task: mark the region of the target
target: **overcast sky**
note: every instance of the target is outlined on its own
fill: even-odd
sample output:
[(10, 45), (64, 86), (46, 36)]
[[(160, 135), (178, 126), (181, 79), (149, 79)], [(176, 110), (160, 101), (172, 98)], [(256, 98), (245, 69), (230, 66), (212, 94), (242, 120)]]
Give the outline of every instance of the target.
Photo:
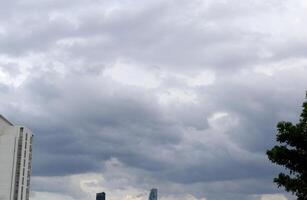
[(108, 200), (146, 200), (150, 189), (156, 187), (162, 200), (292, 200), (293, 198), (276, 187), (272, 180), (281, 169), (267, 161), (265, 151), (275, 144), (276, 122), (283, 120), (297, 122), (307, 86), (307, 2), (303, 0), (121, 0), (2, 0), (0, 8), (0, 112), (14, 123), (25, 125), (35, 133), (31, 200), (94, 200), (96, 192), (106, 191)]

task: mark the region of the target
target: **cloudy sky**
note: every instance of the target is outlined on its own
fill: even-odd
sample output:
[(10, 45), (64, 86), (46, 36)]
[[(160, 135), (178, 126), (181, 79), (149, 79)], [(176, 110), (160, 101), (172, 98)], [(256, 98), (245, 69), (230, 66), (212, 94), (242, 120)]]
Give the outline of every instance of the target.
[(264, 152), (274, 145), (276, 122), (283, 120), (297, 122), (307, 85), (307, 2), (302, 0), (120, 0), (1, 0), (0, 13), (0, 112), (14, 123), (26, 125), (35, 132), (33, 163), (32, 191), (31, 200), (94, 200), (96, 192), (106, 191), (109, 200), (146, 200), (150, 188), (159, 188), (159, 197), (164, 200), (293, 200), (291, 196), (276, 188), (272, 179), (281, 169), (269, 162)]

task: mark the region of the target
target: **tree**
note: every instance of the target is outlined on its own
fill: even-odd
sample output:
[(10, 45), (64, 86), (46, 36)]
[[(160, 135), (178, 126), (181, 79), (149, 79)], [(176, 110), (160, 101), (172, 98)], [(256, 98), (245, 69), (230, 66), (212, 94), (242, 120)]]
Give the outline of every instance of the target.
[(279, 145), (274, 146), (272, 149), (267, 151), (267, 156), (272, 162), (285, 167), (288, 173), (280, 173), (278, 177), (274, 178), (274, 182), (277, 183), (278, 187), (284, 187), (287, 192), (291, 192), (297, 196), (297, 200), (307, 200), (307, 92), (306, 97), (303, 106), (303, 110), (300, 116), (300, 120), (297, 124), (293, 124), (289, 122), (282, 121), (277, 124), (277, 134), (276, 139)]

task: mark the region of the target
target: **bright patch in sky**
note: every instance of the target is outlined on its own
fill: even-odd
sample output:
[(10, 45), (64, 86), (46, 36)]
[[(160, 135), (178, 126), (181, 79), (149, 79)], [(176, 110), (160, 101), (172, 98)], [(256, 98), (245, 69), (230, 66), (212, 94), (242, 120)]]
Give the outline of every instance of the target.
[(46, 192), (33, 192), (32, 197), (31, 195), (30, 200), (43, 200), (41, 199), (48, 200), (75, 200), (72, 197), (65, 195), (58, 194)]
[(280, 194), (264, 194), (266, 195), (262, 195), (260, 199), (261, 200), (288, 200), (284, 195)]
[(159, 72), (152, 68), (147, 69), (145, 66), (141, 66), (137, 64), (132, 64), (125, 62), (117, 61), (115, 65), (105, 70), (103, 75), (107, 77), (110, 77), (117, 82), (118, 82), (124, 85), (128, 85), (140, 87), (140, 88), (151, 89), (158, 87), (160, 83), (159, 76)]
[(190, 77), (186, 77), (187, 81), (189, 86), (195, 87), (200, 86), (205, 86), (213, 84), (215, 81), (215, 75), (212, 71), (206, 70), (208, 71), (203, 71), (198, 74), (198, 75)]
[(158, 94), (158, 98), (160, 103), (165, 104), (177, 104), (184, 103), (182, 104), (189, 103), (197, 103), (197, 95), (191, 90), (187, 90), (172, 88), (169, 89)]

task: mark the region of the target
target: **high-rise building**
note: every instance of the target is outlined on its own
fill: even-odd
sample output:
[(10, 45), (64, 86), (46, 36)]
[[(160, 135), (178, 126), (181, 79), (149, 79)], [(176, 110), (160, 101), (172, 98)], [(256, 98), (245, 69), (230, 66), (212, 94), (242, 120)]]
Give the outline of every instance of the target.
[(158, 198), (158, 190), (154, 188), (153, 189), (152, 188), (149, 196), (149, 200), (157, 200)]
[(33, 135), (31, 131), (27, 128), (23, 126), (15, 126), (9, 121), (0, 114), (0, 200), (29, 200), (30, 189), (30, 185), (32, 153), (32, 141)]
[(105, 193), (103, 192), (101, 193), (97, 193), (96, 196), (96, 200), (105, 200)]

